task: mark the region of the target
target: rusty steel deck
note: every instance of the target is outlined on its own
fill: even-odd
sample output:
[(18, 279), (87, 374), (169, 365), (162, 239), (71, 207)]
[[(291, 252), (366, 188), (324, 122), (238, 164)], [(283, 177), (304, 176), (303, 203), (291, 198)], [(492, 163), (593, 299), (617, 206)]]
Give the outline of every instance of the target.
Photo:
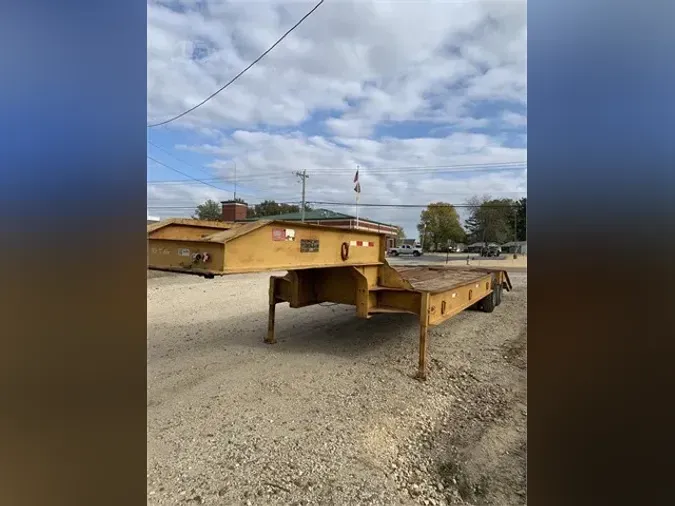
[[(473, 283), (490, 273), (503, 272), (503, 269), (495, 269), (475, 267), (464, 267), (425, 265), (398, 265), (392, 267), (400, 274), (403, 279), (409, 282), (414, 289), (421, 292), (437, 293), (460, 287), (464, 285)], [(508, 289), (512, 288), (507, 274)]]

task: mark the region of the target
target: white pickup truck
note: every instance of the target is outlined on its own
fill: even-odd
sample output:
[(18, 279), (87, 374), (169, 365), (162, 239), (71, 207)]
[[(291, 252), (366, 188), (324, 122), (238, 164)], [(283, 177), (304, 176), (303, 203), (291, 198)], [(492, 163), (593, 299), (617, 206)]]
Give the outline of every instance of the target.
[(389, 256), (409, 255), (418, 256), (422, 255), (422, 248), (419, 246), (412, 246), (408, 244), (405, 244), (399, 247), (390, 248), (388, 252)]

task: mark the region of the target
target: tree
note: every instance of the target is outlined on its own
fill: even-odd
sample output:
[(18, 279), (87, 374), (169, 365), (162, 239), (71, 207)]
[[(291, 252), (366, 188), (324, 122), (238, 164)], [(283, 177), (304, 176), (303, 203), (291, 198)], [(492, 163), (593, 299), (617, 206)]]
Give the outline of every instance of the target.
[(205, 202), (197, 207), (193, 216), (195, 219), (213, 221), (222, 221), (222, 212), (221, 207), (219, 203), (210, 199)]
[(420, 233), (420, 239), (425, 250), (445, 248), (450, 243), (464, 242), (465, 233), (461, 226), (458, 214), (455, 208), (450, 204), (439, 202), (430, 204), (425, 210), (421, 212), (420, 221), (417, 228)]
[(485, 196), (481, 198), (477, 197), (472, 198), (467, 202), (471, 206), (470, 215), (465, 223), (468, 235), (468, 241), (488, 243), (493, 242), (500, 244), (508, 241), (513, 240), (514, 230), (514, 209), (516, 209), (514, 201), (510, 199), (493, 199), (489, 196)]
[(397, 240), (402, 240), (406, 238), (406, 235), (404, 230), (403, 227), (399, 226), (395, 226), (397, 232), (396, 234)]
[(516, 221), (515, 226), (517, 233), (516, 232), (517, 241), (527, 241), (527, 197), (522, 198), (515, 203), (516, 208), (515, 217)]
[(280, 204), (272, 200), (266, 200), (253, 206), (255, 216), (257, 217), (272, 216), (280, 214), (300, 212), (300, 207), (296, 205)]
[[(272, 200), (266, 200), (249, 208), (249, 217), (254, 217), (258, 218), (283, 214), (300, 212), (301, 208), (300, 206), (291, 204), (279, 203)], [(311, 211), (311, 207), (306, 204), (305, 207), (305, 211)]]

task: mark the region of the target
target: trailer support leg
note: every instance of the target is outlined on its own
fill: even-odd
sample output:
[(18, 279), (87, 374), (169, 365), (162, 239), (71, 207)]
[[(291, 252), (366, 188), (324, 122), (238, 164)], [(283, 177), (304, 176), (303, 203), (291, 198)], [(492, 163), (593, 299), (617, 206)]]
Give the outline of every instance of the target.
[(419, 352), (419, 358), (418, 371), (416, 377), (420, 380), (426, 380), (427, 376), (427, 351), (428, 345), (427, 341), (428, 333), (429, 307), (428, 308), (429, 300), (429, 293), (423, 293), (421, 298), (420, 317), (420, 329)]
[(270, 277), (269, 298), (268, 325), (267, 335), (265, 339), (265, 343), (270, 344), (276, 344), (275, 333), (275, 312), (277, 299), (275, 293), (275, 277)]
[(427, 326), (425, 323), (421, 323), (420, 328), (419, 355), (419, 361), (418, 370), (416, 378), (420, 380), (426, 380), (427, 376), (427, 365), (426, 361), (427, 343)]

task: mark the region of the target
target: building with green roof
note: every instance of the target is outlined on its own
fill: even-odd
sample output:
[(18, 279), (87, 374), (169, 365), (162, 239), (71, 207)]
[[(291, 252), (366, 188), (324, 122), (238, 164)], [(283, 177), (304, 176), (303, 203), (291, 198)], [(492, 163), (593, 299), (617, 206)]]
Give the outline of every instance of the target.
[[(395, 246), (398, 233), (398, 228), (394, 225), (379, 222), (362, 217), (358, 217), (358, 228), (357, 226), (357, 217), (346, 214), (326, 209), (314, 209), (305, 211), (304, 216), (306, 223), (350, 229), (355, 229), (386, 234), (387, 238), (387, 248)], [(222, 202), (222, 212), (224, 221), (256, 221), (260, 219), (284, 221), (302, 221), (302, 212), (287, 213), (259, 218), (255, 217), (250, 218), (246, 216), (247, 205), (242, 203)]]

